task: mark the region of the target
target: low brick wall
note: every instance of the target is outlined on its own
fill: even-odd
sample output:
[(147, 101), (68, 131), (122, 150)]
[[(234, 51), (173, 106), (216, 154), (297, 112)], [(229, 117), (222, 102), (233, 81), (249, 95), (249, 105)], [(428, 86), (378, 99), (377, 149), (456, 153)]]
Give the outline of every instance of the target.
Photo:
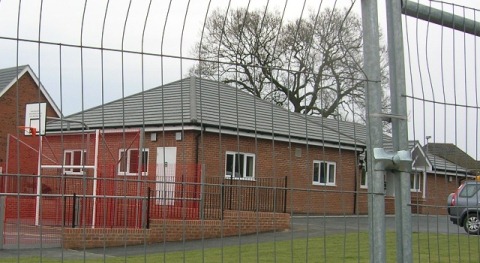
[(71, 228), (64, 229), (63, 244), (64, 248), (74, 249), (83, 248), (110, 247), (128, 245), (136, 245), (156, 243), (165, 241), (169, 242), (173, 241), (190, 240), (205, 238), (211, 238), (250, 234), (261, 232), (278, 231), (288, 229), (290, 225), (290, 215), (282, 213), (275, 213), (236, 211), (224, 211), (224, 220), (153, 220), (150, 224), (150, 229), (114, 229), (97, 228), (93, 229)]
[(94, 229), (90, 228), (64, 228), (63, 243), (64, 248), (71, 249), (93, 248), (108, 247), (127, 245), (134, 245), (143, 244), (146, 237), (150, 237), (151, 230), (145, 229), (121, 229), (111, 228), (113, 229), (97, 228)]

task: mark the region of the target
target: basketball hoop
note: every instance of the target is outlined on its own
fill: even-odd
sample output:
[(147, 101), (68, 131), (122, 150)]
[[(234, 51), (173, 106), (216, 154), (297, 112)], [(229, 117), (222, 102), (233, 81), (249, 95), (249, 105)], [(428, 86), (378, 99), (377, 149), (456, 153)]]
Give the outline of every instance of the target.
[(35, 137), (37, 133), (36, 128), (32, 127), (23, 126), (19, 126), (19, 130), (20, 129), (24, 131), (25, 131), (25, 135), (33, 135), (31, 136)]

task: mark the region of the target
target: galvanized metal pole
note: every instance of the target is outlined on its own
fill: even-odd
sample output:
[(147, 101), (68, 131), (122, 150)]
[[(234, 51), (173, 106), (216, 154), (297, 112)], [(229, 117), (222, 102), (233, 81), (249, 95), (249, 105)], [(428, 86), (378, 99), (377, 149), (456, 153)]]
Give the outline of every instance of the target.
[(369, 229), (370, 249), (370, 262), (386, 262), (385, 207), (384, 184), (384, 171), (375, 171), (373, 168), (373, 148), (383, 148), (383, 133), (381, 116), (382, 106), (382, 96), (380, 62), (380, 57), (377, 0), (362, 0), (363, 49), (364, 55), (364, 73), (367, 79), (366, 83), (367, 125), (368, 132), (367, 141), (367, 177), (369, 193), (368, 198)]
[(5, 237), (4, 238), (5, 225), (5, 219), (6, 201), (6, 196), (0, 196), (0, 250), (3, 250), (4, 246), (3, 248)]
[(477, 36), (480, 36), (480, 23), (470, 19), (441, 10), (433, 8), (429, 6), (423, 5), (413, 1), (403, 1), (402, 13), (406, 15), (432, 23), (460, 31)]
[[(386, 0), (387, 28), (390, 84), (391, 110), (392, 116), (399, 116), (399, 118), (392, 118), (392, 136), (394, 151), (409, 151), (406, 101), (405, 96), (406, 93), (405, 74), (405, 70), (403, 46), (403, 36), (401, 12), (402, 8), (401, 1), (395, 0)], [(395, 171), (393, 178), (395, 185), (395, 201), (397, 262), (412, 262), (412, 250), (411, 235), (412, 231), (411, 220), (411, 208), (409, 205), (411, 201), (410, 188), (410, 175), (408, 171)]]

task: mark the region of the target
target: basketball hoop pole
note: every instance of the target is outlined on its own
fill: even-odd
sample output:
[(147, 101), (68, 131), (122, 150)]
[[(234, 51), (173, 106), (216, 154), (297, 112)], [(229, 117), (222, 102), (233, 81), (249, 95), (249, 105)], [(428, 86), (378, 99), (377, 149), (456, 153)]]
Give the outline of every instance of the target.
[[(40, 195), (42, 194), (41, 189), (42, 191), (41, 172), (41, 168), (42, 148), (42, 141), (43, 137), (41, 136), (40, 135), (39, 142), (38, 156), (37, 171), (37, 183), (36, 210), (35, 221), (35, 225), (39, 226), (40, 224), (40, 204), (41, 200)], [(36, 132), (34, 127), (33, 130)]]

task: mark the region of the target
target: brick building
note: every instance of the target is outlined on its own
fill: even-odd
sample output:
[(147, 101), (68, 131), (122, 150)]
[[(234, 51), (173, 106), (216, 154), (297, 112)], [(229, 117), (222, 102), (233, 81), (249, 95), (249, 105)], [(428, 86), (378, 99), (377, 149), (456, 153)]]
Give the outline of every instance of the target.
[[(194, 196), (193, 192), (210, 194), (220, 190), (209, 186), (218, 184), (231, 186), (223, 195), (228, 197), (222, 205), (235, 210), (263, 210), (300, 213), (355, 214), (355, 192), (359, 178), (358, 159), (360, 153), (364, 152), (365, 145), (338, 129), (338, 121), (293, 113), (230, 86), (214, 81), (191, 77), (140, 93), (65, 117), (64, 121), (48, 122), (47, 129), (48, 149), (44, 148), (43, 174), (70, 174), (69, 181), (76, 177), (71, 169), (76, 169), (79, 175), (84, 174), (89, 178), (112, 178), (116, 183), (115, 189), (129, 189), (129, 193), (145, 194), (147, 188), (152, 190), (151, 196), (157, 199), (157, 205), (177, 205), (188, 200), (201, 199), (203, 204), (191, 204), (186, 207), (206, 207), (216, 199), (211, 196)], [(88, 183), (84, 188), (87, 194), (98, 195), (103, 194), (99, 184)], [(65, 193), (66, 188), (52, 182), (47, 184), (55, 193)], [(67, 165), (84, 165), (86, 169), (72, 168), (65, 173)], [(198, 185), (204, 181), (205, 188)], [(263, 188), (275, 189), (269, 192)], [(68, 184), (70, 188), (75, 184)]]
[[(109, 161), (97, 161), (97, 169), (110, 172), (109, 177), (124, 180), (136, 178), (149, 182), (166, 180), (176, 187), (149, 183), (157, 198), (169, 196), (173, 201), (162, 201), (161, 204), (171, 204), (185, 199), (185, 193), (171, 191), (165, 195), (165, 187), (178, 188), (182, 182), (195, 183), (221, 179), (223, 184), (234, 185), (243, 190), (229, 192), (230, 198), (225, 201), (232, 208), (244, 209), (248, 203), (278, 211), (321, 214), (367, 214), (367, 179), (359, 166), (366, 147), (367, 130), (364, 125), (293, 113), (230, 86), (214, 81), (191, 77), (105, 104), (67, 117), (69, 123), (48, 123), (49, 136), (72, 133), (78, 135), (78, 130), (99, 131), (100, 140), (109, 145)], [(412, 155), (415, 161), (412, 167), (412, 202), (415, 212), (426, 213), (433, 210), (421, 206), (436, 206), (439, 213), (445, 212), (438, 206), (443, 206), (445, 197), (457, 187), (457, 178), (468, 176), (468, 171), (438, 156), (425, 152), (419, 143), (411, 143)], [(272, 186), (288, 190), (270, 195), (253, 191), (247, 193), (245, 189), (259, 189)], [(387, 197), (386, 206), (388, 214), (394, 212), (393, 197)], [(128, 139), (130, 135), (123, 136), (124, 131), (136, 133), (135, 141)], [(167, 170), (171, 173), (167, 179), (162, 178)], [(389, 145), (390, 138), (385, 136), (385, 144)], [(87, 151), (87, 155), (91, 156), (93, 151)], [(93, 141), (82, 138), (84, 142)], [(94, 163), (76, 163), (94, 165)], [(100, 143), (99, 148), (106, 148)], [(98, 159), (102, 151), (98, 151)]]
[[(14, 161), (16, 158), (16, 151), (8, 155), (7, 145), (24, 142), (35, 149), (38, 149), (38, 138), (34, 138), (24, 135), (24, 131), (18, 127), (25, 125), (25, 112), (27, 104), (38, 103), (46, 103), (46, 112), (48, 117), (60, 117), (61, 114), (57, 106), (32, 70), (27, 64), (23, 66), (0, 69), (0, 114), (1, 118), (0, 127), (0, 173), (9, 173), (38, 174), (37, 163), (31, 161), (37, 159), (38, 155), (31, 151), (27, 150), (22, 152), (22, 159), (18, 160), (21, 165), (21, 170), (18, 166), (18, 162)], [(10, 162), (10, 167), (7, 166)]]
[[(414, 161), (412, 168), (411, 180), (412, 192), (412, 203), (413, 211), (422, 214), (447, 214), (446, 205), (448, 195), (456, 190), (463, 180), (473, 179), (477, 175), (477, 170), (468, 167), (468, 162), (474, 163), (473, 158), (453, 144), (433, 143), (422, 146), (418, 141), (410, 142), (412, 153), (412, 157)], [(438, 151), (435, 146), (440, 147), (447, 147), (442, 151)], [(456, 156), (456, 158), (449, 158), (450, 155)]]
[[(134, 218), (143, 211), (124, 210), (139, 208), (139, 204), (129, 204), (122, 208), (104, 205), (108, 196), (127, 196), (139, 198), (152, 198), (150, 210), (158, 218), (219, 218), (215, 211), (231, 210), (325, 214), (367, 214), (368, 189), (365, 174), (359, 167), (366, 148), (367, 129), (364, 125), (293, 113), (230, 86), (214, 81), (191, 77), (158, 87), (65, 117), (62, 121), (48, 122), (42, 150), (42, 187), (52, 194), (66, 195), (79, 194), (92, 197), (92, 204), (82, 221), (89, 224), (105, 220), (98, 215), (109, 214), (121, 219), (127, 214)], [(412, 203), (414, 212), (428, 213), (434, 210), (423, 206), (435, 207), (441, 213), (447, 194), (455, 189), (457, 177), (465, 176), (467, 172), (438, 157), (429, 156), (416, 142), (411, 149), (415, 161), (412, 174)], [(386, 197), (387, 213), (394, 213), (393, 197)], [(440, 185), (438, 178), (447, 178)]]

